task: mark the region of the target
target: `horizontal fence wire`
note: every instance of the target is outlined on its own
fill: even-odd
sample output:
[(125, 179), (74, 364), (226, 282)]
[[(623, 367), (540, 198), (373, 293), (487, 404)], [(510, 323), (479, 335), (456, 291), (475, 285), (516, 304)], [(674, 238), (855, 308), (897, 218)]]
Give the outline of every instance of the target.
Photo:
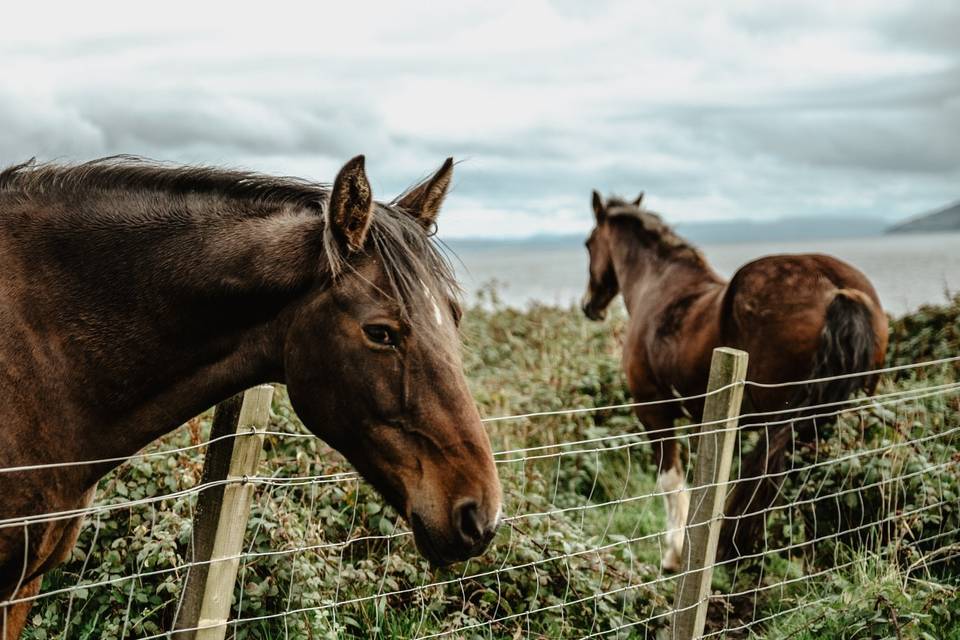
[[(234, 479), (214, 480), (185, 489), (155, 496), (112, 504), (99, 505), (38, 515), (0, 519), (0, 528), (5, 528), (68, 519), (116, 510), (122, 510), (195, 494), (211, 488), (221, 487), (229, 484), (248, 483), (265, 485), (276, 484), (313, 484), (327, 482), (338, 482), (360, 478), (354, 471), (309, 477), (265, 478), (253, 476)], [(874, 401), (828, 412), (804, 413), (804, 419), (819, 419), (833, 417), (870, 407), (888, 406), (939, 395), (943, 395), (960, 390), (960, 382), (910, 394), (890, 394), (904, 397), (888, 398), (881, 402)], [(639, 440), (635, 442), (607, 447), (576, 450), (501, 460), (497, 460), (496, 464), (519, 463), (534, 460), (607, 452), (636, 447), (646, 444), (651, 440)], [(791, 417), (765, 422), (758, 426), (781, 426), (793, 423), (798, 419), (792, 415)], [(794, 414), (795, 410), (781, 410), (744, 415), (751, 416)], [(717, 420), (697, 423), (693, 426), (704, 427), (716, 426), (726, 421)], [(697, 437), (723, 432), (722, 429), (712, 429), (693, 434)], [(820, 407), (836, 406), (839, 402), (807, 406), (806, 411)], [(660, 492), (637, 497), (644, 498), (667, 495), (671, 492)], [(918, 439), (918, 443), (939, 436), (939, 434)], [(267, 435), (291, 435), (281, 432), (266, 432)], [(677, 436), (666, 436), (658, 440), (668, 440)], [(880, 448), (870, 453), (875, 453), (885, 450)], [(959, 428), (952, 429), (949, 433), (955, 433)], [(855, 457), (863, 454), (849, 454)]]
[[(875, 455), (900, 447), (908, 446), (957, 433), (960, 428), (954, 428), (945, 432), (923, 437), (916, 440), (892, 443), (882, 447), (850, 453), (842, 457), (820, 461), (804, 468), (808, 469), (835, 464), (854, 458)], [(676, 494), (679, 490), (664, 490), (601, 503), (507, 517), (506, 522), (528, 518), (561, 514), (586, 508), (602, 508), (607, 506), (623, 504), (630, 501)], [(365, 536), (344, 542), (256, 554), (242, 554), (232, 557), (255, 557), (339, 547), (357, 542), (395, 538), (410, 535), (405, 532), (381, 536)], [(241, 481), (280, 486), (294, 486), (301, 483), (312, 483), (328, 481), (338, 481), (336, 473), (331, 475), (284, 478), (265, 478), (255, 477), (247, 478)], [(107, 505), (108, 507), (125, 509), (144, 505), (152, 501), (184, 496), (187, 492), (178, 492), (114, 505)], [(871, 484), (849, 489), (832, 495), (834, 496), (869, 488), (898, 479), (904, 479), (926, 473), (929, 470), (922, 470), (891, 480), (881, 481)], [(211, 482), (202, 488), (220, 486), (229, 482), (240, 482), (239, 480)], [(580, 451), (576, 453), (595, 453), (617, 450), (615, 448)], [(934, 470), (954, 463), (945, 463), (931, 468)], [(734, 484), (749, 478), (742, 478), (729, 483)], [(77, 512), (65, 512), (65, 515), (74, 516)], [(788, 470), (779, 473), (784, 474), (793, 472)], [(90, 514), (100, 513), (91, 510)], [(173, 568), (185, 568), (189, 565)]]
[[(633, 504), (675, 497), (682, 489), (658, 489), (632, 493), (632, 474), (645, 474), (639, 462), (628, 470), (620, 492), (607, 490), (608, 499), (593, 499), (600, 471), (598, 465), (590, 491), (579, 504), (554, 504), (555, 495), (540, 509), (522, 509), (529, 502), (524, 494), (526, 468), (551, 463), (556, 465), (556, 486), (560, 483), (560, 465), (565, 462), (631, 454), (636, 448), (660, 441), (687, 440), (722, 432), (722, 421), (700, 421), (678, 426), (675, 433), (632, 432), (506, 449), (494, 453), (496, 464), (503, 469), (517, 468), (524, 479), (516, 489), (517, 509), (502, 519), (510, 537), (501, 563), (469, 571), (470, 563), (461, 575), (397, 588), (350, 596), (348, 585), (339, 586), (331, 601), (300, 607), (293, 605), (293, 583), (286, 610), (245, 616), (240, 603), (229, 626), (235, 630), (244, 625), (342, 610), (405, 598), (423, 600), (443, 589), (457, 587), (465, 596), (471, 584), (503, 579), (522, 572), (539, 574), (547, 565), (596, 560), (597, 591), (542, 604), (535, 596), (523, 611), (495, 614), (444, 629), (429, 629), (408, 637), (420, 639), (448, 637), (483, 628), (505, 628), (550, 614), (563, 618), (568, 610), (592, 606), (673, 583), (684, 574), (655, 572), (642, 562), (637, 570), (643, 572), (617, 586), (603, 587), (605, 578), (615, 569), (604, 559), (620, 552), (630, 557), (630, 574), (634, 571), (635, 550), (644, 547), (662, 552), (662, 529), (609, 538), (610, 523)], [(287, 477), (255, 476), (206, 482), (168, 493), (78, 509), (0, 520), (0, 528), (17, 527), (85, 516), (99, 519), (111, 512), (156, 507), (161, 503), (193, 499), (202, 491), (239, 482), (258, 486), (264, 495), (354, 483), (360, 478), (353, 470)], [(736, 571), (736, 567), (775, 556), (800, 557), (819, 545), (841, 537), (864, 534), (947, 508), (956, 508), (956, 501), (943, 499), (911, 509), (895, 510), (844, 528), (823, 531), (799, 540), (791, 538), (781, 545), (765, 540), (764, 548), (714, 563), (715, 568)], [(843, 486), (778, 503), (746, 515), (790, 517), (807, 509), (816, 516), (816, 507), (832, 501), (837, 505), (875, 490), (896, 503), (897, 486), (960, 467), (957, 455), (922, 467), (857, 485)], [(863, 411), (885, 421), (883, 413), (937, 396), (948, 397), (960, 391), (960, 383), (943, 383), (804, 407), (803, 420), (828, 421)], [(333, 558), (339, 553), (338, 571), (342, 570), (348, 548), (357, 545), (386, 546), (388, 563), (394, 544), (413, 538), (409, 530), (352, 536), (359, 506), (354, 502), (350, 533), (343, 539), (268, 550), (250, 549), (224, 559), (241, 561), (245, 571), (260, 561), (311, 554)], [(903, 434), (901, 439), (832, 456), (824, 456), (758, 476), (771, 481), (897, 454), (902, 449), (955, 440), (960, 425), (924, 435)], [(555, 550), (545, 545), (542, 557), (510, 563), (514, 540), (536, 535), (518, 528), (524, 524), (561, 518), (574, 521), (579, 517), (583, 547)], [(31, 597), (11, 598), (0, 606), (68, 597), (82, 591), (123, 586), (152, 579), (179, 575), (213, 560), (183, 562), (49, 590)], [(863, 560), (855, 558), (769, 583), (742, 587), (709, 598), (712, 603), (750, 597), (759, 602), (769, 592), (794, 588), (839, 572)], [(525, 413), (483, 419), (488, 423), (626, 409), (652, 405), (705, 399), (709, 393), (658, 401)], [(667, 624), (674, 611), (663, 605), (634, 620), (624, 613), (619, 623), (575, 637), (616, 637), (635, 629)], [(745, 620), (733, 620), (722, 629), (710, 631), (704, 638), (745, 632), (802, 609), (830, 600), (825, 597)], [(771, 431), (797, 421), (796, 409), (743, 413), (740, 418), (760, 433), (760, 440), (769, 439)], [(951, 529), (914, 540), (904, 539), (877, 554), (903, 552), (943, 539), (960, 540), (960, 531)], [(137, 454), (134, 459), (195, 454), (213, 442), (243, 434), (230, 434), (207, 442)], [(931, 367), (960, 361), (959, 356), (856, 374), (818, 379), (814, 382)], [(111, 458), (70, 463), (39, 464), (0, 469), (0, 473), (36, 471), (67, 466), (119, 462), (127, 458)], [(603, 533), (584, 533), (583, 517), (593, 511), (610, 511)], [(926, 567), (925, 559), (942, 564), (952, 560), (950, 552), (922, 551), (912, 565)], [(313, 437), (307, 434), (268, 430), (264, 435), (279, 439)], [(747, 381), (746, 385), (769, 388), (811, 383), (764, 384)], [(747, 476), (724, 483), (730, 488), (753, 479)], [(168, 631), (138, 636), (145, 640), (169, 636)], [(795, 456), (804, 447), (793, 440), (788, 453)], [(725, 516), (733, 522), (745, 516)], [(428, 616), (424, 608), (420, 627)]]
[[(802, 385), (847, 378), (869, 376), (889, 372), (917, 369), (956, 362), (960, 362), (960, 356), (946, 358), (855, 373), (784, 383), (761, 383), (748, 380), (743, 383), (735, 383), (704, 393), (658, 400), (550, 411), (543, 411), (483, 418), (481, 423), (487, 423), (543, 417), (578, 414), (688, 402), (701, 399), (718, 394), (740, 384), (765, 388), (771, 388)], [(230, 433), (196, 444), (180, 447), (147, 452), (140, 452), (131, 456), (126, 456), (63, 462), (47, 463), (9, 467), (0, 467), (0, 473), (22, 472), (74, 466), (119, 463), (189, 452), (203, 449), (215, 442), (237, 437), (243, 433)], [(277, 432), (269, 430), (261, 433), (268, 436), (299, 438), (310, 438), (315, 436), (308, 433)], [(789, 413), (794, 409), (784, 409), (776, 411), (742, 415), (742, 417), (762, 416)], [(699, 427), (705, 423), (693, 423), (688, 428)], [(513, 451), (504, 451), (494, 455), (505, 455)], [(610, 436), (613, 437), (627, 437), (640, 434), (631, 434), (627, 436)]]
[[(395, 595), (421, 589), (449, 584), (459, 580), (465, 580), (484, 576), (502, 572), (528, 568), (538, 564), (562, 559), (562, 557), (555, 557), (553, 558), (546, 558), (539, 561), (505, 568), (472, 575), (464, 576), (463, 578), (453, 579), (442, 582), (397, 592), (392, 592), (364, 598), (357, 598), (326, 606), (309, 609), (297, 610), (289, 613), (298, 613), (309, 610), (316, 610), (356, 603), (377, 598)], [(650, 539), (654, 535), (647, 535), (618, 543), (614, 543), (595, 549), (585, 550), (571, 556), (597, 552), (607, 548), (611, 548), (620, 544), (627, 544)], [(105, 583), (87, 584), (80, 587), (86, 589), (101, 586)], [(847, 491), (838, 492), (829, 496), (822, 496), (821, 499), (829, 497), (835, 497), (847, 493), (852, 490), (845, 490)], [(796, 548), (805, 544), (813, 544), (819, 540), (813, 540), (798, 545), (794, 545), (791, 549)], [(156, 572), (147, 572), (138, 574), (143, 577), (155, 574)], [(893, 478), (886, 481), (886, 483), (895, 482), (903, 478)], [(859, 528), (879, 524), (877, 523), (869, 523)], [(913, 513), (903, 513), (902, 517), (913, 515)], [(775, 551), (780, 551), (787, 550), (787, 548), (775, 549)], [(267, 619), (259, 616), (258, 620)], [(940, 505), (934, 505), (926, 509), (932, 508)], [(290, 551), (301, 551), (304, 549), (298, 549)], [(54, 595), (60, 591), (46, 595)], [(12, 602), (18, 602), (23, 600), (17, 600)], [(884, 483), (875, 483), (879, 485)], [(674, 576), (668, 579), (674, 579)]]

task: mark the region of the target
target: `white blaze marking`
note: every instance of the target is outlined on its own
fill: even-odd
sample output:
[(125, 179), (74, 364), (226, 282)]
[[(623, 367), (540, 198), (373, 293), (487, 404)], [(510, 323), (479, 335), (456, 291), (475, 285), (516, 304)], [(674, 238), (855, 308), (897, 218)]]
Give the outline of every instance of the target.
[(442, 325), (443, 317), (440, 308), (433, 294), (424, 281), (420, 280), (422, 286), (425, 294), (430, 301), (433, 307), (435, 321), (438, 327)]

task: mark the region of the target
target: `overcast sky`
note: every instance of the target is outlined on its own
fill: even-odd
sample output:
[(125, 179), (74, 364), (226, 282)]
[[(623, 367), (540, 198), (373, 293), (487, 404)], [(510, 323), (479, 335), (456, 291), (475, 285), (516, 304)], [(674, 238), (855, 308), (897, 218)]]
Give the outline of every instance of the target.
[(449, 2), (328, 3), (231, 2), (220, 10), (198, 0), (188, 3), (69, 3), (56, 10), (23, 1), (4, 6), (0, 30), (0, 165), (29, 158), (80, 160), (127, 152), (159, 159), (245, 167), (330, 182), (342, 161), (364, 152), (376, 195), (385, 201), (452, 155), (461, 161), (440, 227), (445, 236), (581, 232), (590, 227), (589, 190), (630, 194), (645, 189), (649, 205), (674, 221), (818, 215), (865, 215), (896, 219), (960, 199), (960, 3), (955, 0), (894, 1), (794, 2)]

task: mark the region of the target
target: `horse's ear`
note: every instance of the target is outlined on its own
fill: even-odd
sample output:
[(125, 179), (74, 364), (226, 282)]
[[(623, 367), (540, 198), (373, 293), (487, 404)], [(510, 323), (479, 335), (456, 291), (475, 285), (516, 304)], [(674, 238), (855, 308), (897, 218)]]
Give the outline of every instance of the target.
[(431, 230), (436, 220), (452, 179), (454, 160), (448, 157), (438, 171), (430, 178), (417, 185), (401, 196), (395, 203), (418, 221), (425, 230)]
[(642, 203), (645, 193), (646, 192), (641, 191), (637, 197), (633, 202), (633, 206), (638, 207), (640, 207)]
[(359, 251), (363, 246), (372, 217), (373, 203), (371, 188), (364, 169), (365, 158), (362, 154), (347, 162), (338, 173), (332, 188), (327, 213), (327, 220), (338, 237), (343, 240), (350, 251)]
[(592, 191), (592, 207), (598, 224), (603, 222), (606, 216), (605, 206), (601, 195), (595, 190)]

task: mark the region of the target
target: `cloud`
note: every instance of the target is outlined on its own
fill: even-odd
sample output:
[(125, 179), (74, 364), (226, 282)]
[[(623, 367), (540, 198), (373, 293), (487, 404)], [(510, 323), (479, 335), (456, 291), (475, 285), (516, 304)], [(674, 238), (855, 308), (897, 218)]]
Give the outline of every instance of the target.
[(931, 0), (920, 5), (908, 7), (890, 15), (884, 15), (878, 23), (879, 32), (885, 36), (889, 45), (893, 47), (904, 47), (941, 53), (951, 56), (957, 56), (957, 34), (960, 30), (960, 5), (952, 0)]
[(32, 156), (81, 160), (123, 151), (168, 160), (241, 166), (329, 181), (342, 161), (365, 152), (375, 192), (387, 200), (451, 155), (461, 160), (440, 231), (449, 235), (504, 235), (579, 230), (589, 227), (588, 195), (593, 188), (630, 195), (644, 188), (651, 203), (674, 221), (815, 214), (904, 216), (956, 199), (960, 165), (960, 46), (954, 36), (960, 24), (960, 9), (954, 2), (910, 3), (877, 0), (837, 4), (690, 1), (667, 4), (547, 2), (522, 3), (464, 2), (438, 13), (429, 3), (304, 8), (280, 3), (265, 11), (172, 3), (169, 8), (145, 19), (124, 10), (124, 5), (65, 10), (52, 16), (21, 3), (0, 27), (0, 163), (7, 164)]

